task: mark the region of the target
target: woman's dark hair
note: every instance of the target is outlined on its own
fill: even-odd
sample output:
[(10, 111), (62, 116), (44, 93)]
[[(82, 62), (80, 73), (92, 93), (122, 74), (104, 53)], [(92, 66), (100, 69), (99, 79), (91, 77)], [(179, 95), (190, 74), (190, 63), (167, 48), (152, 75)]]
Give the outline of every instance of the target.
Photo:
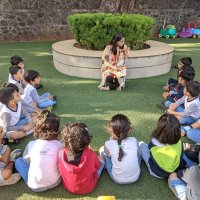
[(2, 88), (6, 88), (10, 87), (14, 88), (17, 92), (19, 92), (19, 88), (17, 87), (18, 86), (12, 83), (5, 82), (2, 86)]
[(88, 147), (91, 141), (92, 136), (89, 134), (87, 126), (83, 123), (71, 123), (66, 125), (65, 126), (61, 132), (62, 136), (62, 142), (68, 151), (69, 151), (73, 153), (77, 153), (81, 152), (87, 147)]
[(59, 118), (56, 114), (52, 113), (48, 110), (43, 110), (41, 114), (38, 116), (35, 127), (34, 136), (36, 139), (49, 140), (57, 140), (59, 132), (60, 119)]
[(191, 57), (184, 57), (179, 60), (185, 65), (186, 64), (191, 65), (192, 64), (192, 60)]
[(23, 59), (20, 57), (16, 55), (15, 55), (11, 57), (10, 61), (11, 65), (18, 65), (18, 64), (23, 62)]
[[(111, 49), (113, 54), (116, 55), (117, 53), (117, 42), (121, 40), (121, 39), (125, 37), (122, 33), (115, 33), (115, 34), (112, 39), (111, 43), (112, 45), (112, 49)], [(123, 46), (122, 48), (124, 48)]]
[(129, 119), (125, 115), (121, 114), (116, 114), (118, 115), (113, 116), (111, 120), (108, 123), (107, 127), (108, 131), (114, 134), (114, 139), (116, 139), (118, 143), (119, 148), (119, 152), (118, 161), (121, 161), (123, 157), (124, 153), (121, 145), (122, 141), (123, 140), (127, 138), (129, 133), (130, 133), (131, 128), (131, 124)]
[(9, 71), (12, 76), (18, 73), (18, 71), (22, 69), (20, 66), (14, 65), (13, 67), (12, 65), (9, 69)]
[(39, 72), (38, 72), (34, 70), (27, 70), (24, 75), (24, 80), (28, 83), (29, 83), (39, 76), (40, 76)]
[(152, 135), (152, 137), (156, 138), (160, 143), (165, 144), (171, 144), (169, 145), (175, 144), (180, 140), (181, 136), (181, 132), (179, 120), (173, 115), (171, 114), (163, 114), (159, 119), (157, 124), (157, 128), (154, 131)]
[(1, 90), (0, 91), (0, 102), (6, 105), (8, 105), (10, 101), (14, 99), (14, 92), (16, 91), (15, 88), (11, 87), (7, 87), (9, 88), (5, 88)]
[(200, 83), (197, 81), (191, 81), (187, 83), (186, 86), (187, 91), (189, 92), (192, 97), (197, 97), (200, 93)]

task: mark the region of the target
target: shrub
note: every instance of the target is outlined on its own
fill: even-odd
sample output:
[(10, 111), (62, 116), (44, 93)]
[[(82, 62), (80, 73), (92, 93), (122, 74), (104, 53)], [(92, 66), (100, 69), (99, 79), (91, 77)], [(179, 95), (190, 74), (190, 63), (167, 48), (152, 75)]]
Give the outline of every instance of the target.
[(87, 13), (83, 14), (76, 14), (68, 16), (68, 22), (73, 35), (77, 42), (84, 46), (88, 49), (103, 50), (106, 45), (111, 41), (113, 36), (116, 32), (120, 32), (124, 34), (126, 38), (126, 44), (132, 49), (140, 49), (145, 41), (151, 38), (153, 30), (153, 26), (155, 25), (155, 20), (151, 17), (141, 15), (137, 14), (116, 14), (94, 13)]

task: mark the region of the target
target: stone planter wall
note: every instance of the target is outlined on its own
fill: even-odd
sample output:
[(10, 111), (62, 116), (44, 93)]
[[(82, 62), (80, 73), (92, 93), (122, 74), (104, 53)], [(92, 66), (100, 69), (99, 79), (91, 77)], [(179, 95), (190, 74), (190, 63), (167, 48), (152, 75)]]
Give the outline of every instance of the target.
[[(57, 70), (67, 75), (88, 78), (97, 79), (101, 79), (101, 74), (100, 70), (102, 61), (101, 62), (102, 51), (94, 51), (81, 49), (74, 47), (75, 40), (67, 40), (65, 41), (56, 42), (52, 45), (53, 57), (54, 65)], [(161, 75), (169, 72), (171, 65), (173, 54), (173, 47), (167, 44), (150, 40), (146, 42), (152, 47), (144, 50), (135, 51), (131, 51), (128, 58), (127, 63), (127, 79), (143, 78)]]

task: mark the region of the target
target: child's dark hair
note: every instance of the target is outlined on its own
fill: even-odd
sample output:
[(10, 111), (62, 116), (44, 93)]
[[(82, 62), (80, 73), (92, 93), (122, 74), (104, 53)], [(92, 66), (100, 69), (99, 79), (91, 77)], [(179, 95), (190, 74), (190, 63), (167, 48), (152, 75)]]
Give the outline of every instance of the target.
[(10, 61), (11, 65), (18, 65), (20, 63), (24, 62), (22, 58), (16, 55), (15, 55), (11, 57)]
[(14, 89), (16, 88), (10, 87), (6, 88), (5, 88), (1, 90), (0, 91), (0, 102), (6, 105), (8, 105), (10, 101), (14, 99), (14, 96), (13, 95), (16, 90)]
[(10, 87), (14, 88), (17, 92), (19, 92), (19, 88), (17, 87), (18, 86), (12, 83), (5, 82), (2, 86), (2, 88), (6, 88)]
[(160, 143), (165, 144), (175, 144), (180, 140), (181, 136), (181, 132), (179, 120), (173, 115), (171, 114), (163, 114), (159, 119), (157, 124), (157, 128), (154, 131), (152, 135), (152, 137), (157, 139)]
[(189, 92), (192, 97), (197, 97), (200, 93), (200, 83), (197, 81), (191, 81), (187, 83), (186, 86), (187, 91)]
[(59, 132), (60, 120), (58, 116), (56, 114), (52, 113), (48, 110), (43, 110), (41, 114), (38, 116), (35, 127), (34, 136), (36, 139), (49, 140), (57, 140)]
[(186, 64), (191, 65), (192, 64), (192, 60), (191, 57), (184, 57), (179, 60), (185, 65)]
[(39, 76), (41, 75), (36, 71), (34, 70), (28, 70), (25, 72), (24, 79), (25, 81), (29, 83)]
[(122, 141), (123, 140), (128, 137), (129, 132), (130, 134), (131, 128), (131, 124), (129, 119), (125, 115), (121, 114), (116, 114), (118, 115), (113, 116), (111, 120), (109, 122), (107, 126), (108, 131), (115, 136), (112, 137), (117, 140), (119, 148), (119, 152), (118, 161), (121, 161), (123, 157), (124, 153), (121, 145)]
[(14, 65), (15, 66), (11, 66), (9, 69), (10, 74), (13, 76), (18, 73), (18, 71), (22, 69), (20, 66)]
[[(112, 45), (112, 49), (111, 49), (113, 54), (116, 55), (117, 53), (117, 42), (121, 40), (123, 37), (124, 39), (124, 35), (121, 33), (115, 33), (115, 34), (112, 39), (111, 43)], [(120, 47), (123, 48), (125, 47)]]
[(89, 134), (87, 126), (83, 123), (72, 123), (65, 125), (65, 126), (62, 131), (62, 141), (64, 145), (69, 152), (76, 153), (83, 152), (84, 149), (89, 146), (90, 142), (91, 142), (92, 136)]
[(195, 76), (195, 71), (193, 67), (191, 66), (186, 66), (188, 67), (184, 66), (183, 69), (183, 71), (178, 75), (181, 77), (187, 82), (189, 81), (193, 81)]
[(181, 70), (184, 71), (192, 71), (195, 75), (195, 71), (194, 67), (189, 64), (185, 64), (182, 68)]

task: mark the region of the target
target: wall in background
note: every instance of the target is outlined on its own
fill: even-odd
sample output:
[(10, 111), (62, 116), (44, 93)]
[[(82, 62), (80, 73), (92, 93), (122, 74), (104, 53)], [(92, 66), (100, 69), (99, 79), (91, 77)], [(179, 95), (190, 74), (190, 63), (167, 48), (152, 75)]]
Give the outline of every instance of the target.
[(200, 4), (198, 0), (162, 0), (164, 1), (156, 0), (16, 0), (0, 0), (0, 41), (18, 41), (41, 40), (57, 40), (68, 39), (72, 37), (66, 20), (67, 16), (74, 13), (93, 12), (105, 12), (120, 13), (124, 12), (131, 13), (135, 13), (147, 15), (154, 17), (157, 21), (157, 26), (155, 31), (155, 35), (157, 28), (161, 27), (163, 19), (166, 17), (167, 23), (175, 24), (178, 30), (181, 30), (182, 26), (184, 26), (191, 20), (196, 21), (199, 28), (200, 28)]

